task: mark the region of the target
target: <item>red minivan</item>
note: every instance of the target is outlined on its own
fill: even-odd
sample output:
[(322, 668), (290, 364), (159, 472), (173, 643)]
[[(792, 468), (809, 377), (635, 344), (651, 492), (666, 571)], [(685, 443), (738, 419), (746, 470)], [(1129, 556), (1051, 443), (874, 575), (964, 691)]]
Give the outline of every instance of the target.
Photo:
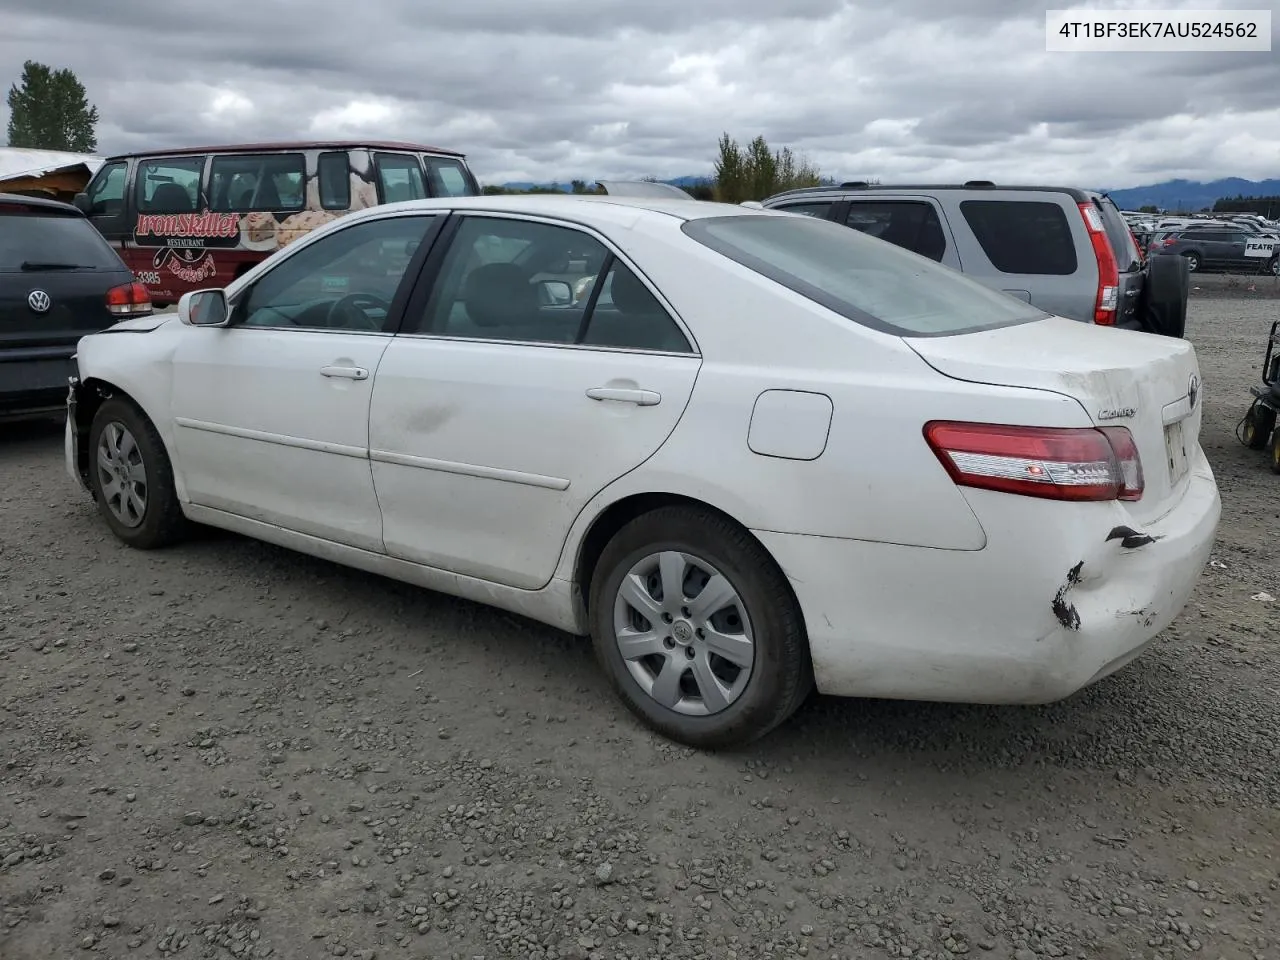
[(351, 211), (384, 203), (425, 198), (479, 195), (479, 186), (463, 154), (430, 146), (398, 142), (312, 141), (197, 147), (117, 155), (106, 160), (75, 204), (117, 250), (158, 307), (175, 303), (186, 291), (227, 284), (264, 258), (311, 230)]

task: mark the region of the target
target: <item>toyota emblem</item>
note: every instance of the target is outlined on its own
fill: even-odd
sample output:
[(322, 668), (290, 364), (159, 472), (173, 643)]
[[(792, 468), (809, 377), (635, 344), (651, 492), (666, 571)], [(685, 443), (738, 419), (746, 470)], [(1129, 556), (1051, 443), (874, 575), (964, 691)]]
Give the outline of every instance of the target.
[(34, 312), (40, 314), (47, 313), (51, 308), (52, 302), (50, 297), (45, 291), (36, 289), (30, 292), (27, 301), (30, 309)]
[(1189, 406), (1194, 410), (1200, 390), (1200, 380), (1197, 374), (1192, 374), (1189, 381), (1188, 394)]

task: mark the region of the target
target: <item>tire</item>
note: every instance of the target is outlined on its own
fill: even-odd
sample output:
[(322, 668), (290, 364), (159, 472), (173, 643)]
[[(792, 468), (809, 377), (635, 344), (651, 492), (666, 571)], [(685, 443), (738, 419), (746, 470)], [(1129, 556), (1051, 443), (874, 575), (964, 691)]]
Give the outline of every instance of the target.
[(1270, 462), (1271, 469), (1273, 473), (1280, 474), (1280, 430), (1276, 430), (1273, 434), (1271, 439)]
[(1269, 273), (1274, 276), (1280, 276), (1280, 255), (1272, 257), (1268, 263), (1266, 268)]
[(1256, 403), (1247, 413), (1241, 427), (1241, 439), (1245, 446), (1254, 450), (1261, 450), (1267, 447), (1268, 443), (1276, 424), (1276, 415), (1273, 410)]
[(1162, 255), (1151, 258), (1148, 263), (1146, 280), (1139, 308), (1139, 318), (1143, 328), (1150, 332), (1171, 337), (1183, 337), (1185, 333), (1187, 307), (1190, 289), (1190, 266), (1185, 257)]
[[(153, 423), (133, 403), (115, 396), (105, 401), (94, 416), (89, 432), (89, 469), (91, 489), (100, 513), (117, 538), (133, 548), (156, 549), (178, 542), (187, 533), (187, 523), (178, 500), (169, 456)], [(136, 478), (123, 482), (126, 477)]]
[(1181, 256), (1186, 261), (1189, 272), (1194, 272), (1201, 268), (1201, 259), (1199, 253), (1186, 253)]
[[(670, 739), (697, 748), (738, 747), (764, 736), (791, 716), (813, 689), (812, 666), (802, 614), (785, 576), (761, 544), (745, 530), (712, 511), (691, 507), (665, 507), (636, 518), (615, 534), (602, 553), (593, 576), (589, 602), (591, 630), (598, 661), (623, 702), (646, 725)], [(651, 649), (650, 656), (624, 658), (618, 638), (618, 623), (648, 635), (669, 624), (669, 633), (650, 636), (636, 651)], [(710, 576), (718, 574), (717, 590), (726, 582), (733, 594), (704, 619), (696, 604)], [(672, 580), (682, 568), (683, 597), (669, 606), (652, 593), (664, 579), (657, 568), (660, 555)], [(702, 628), (719, 631), (723, 649), (731, 653), (737, 664), (709, 653)], [(637, 618), (635, 607), (619, 593), (629, 581), (628, 595), (648, 607), (654, 620)], [(706, 684), (713, 697), (698, 697), (683, 692), (695, 684), (699, 694)], [(648, 588), (638, 572), (654, 567)], [(658, 694), (674, 703), (659, 702)], [(652, 629), (641, 632), (646, 620)], [(714, 699), (717, 688), (723, 703)], [(713, 670), (712, 687), (706, 679)]]

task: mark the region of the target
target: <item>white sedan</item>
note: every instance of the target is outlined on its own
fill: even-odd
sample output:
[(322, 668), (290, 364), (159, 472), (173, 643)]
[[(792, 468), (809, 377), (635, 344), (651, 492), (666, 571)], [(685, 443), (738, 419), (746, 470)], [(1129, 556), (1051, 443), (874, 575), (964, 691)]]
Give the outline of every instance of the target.
[(832, 695), (1029, 704), (1062, 698), (1129, 663), (1179, 614), (1209, 555), (1221, 509), (1216, 483), (1199, 443), (1202, 397), (1195, 349), (1185, 340), (1097, 327), (1051, 316), (910, 252), (832, 223), (747, 207), (655, 198), (518, 196), (431, 200), (380, 206), (341, 218), (274, 255), (227, 288), (187, 294), (175, 316), (126, 321), (81, 340), (68, 402), (67, 469), (95, 498), (105, 522), (124, 543), (144, 549), (173, 544), (193, 521), (495, 606), (592, 638), (601, 667), (630, 709), (665, 736), (703, 748), (743, 743), (781, 724), (813, 689)]

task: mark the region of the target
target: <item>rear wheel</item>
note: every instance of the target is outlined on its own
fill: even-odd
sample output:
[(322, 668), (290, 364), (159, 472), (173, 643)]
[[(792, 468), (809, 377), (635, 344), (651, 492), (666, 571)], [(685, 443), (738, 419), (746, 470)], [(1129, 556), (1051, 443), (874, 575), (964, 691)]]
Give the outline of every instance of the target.
[(1280, 276), (1280, 254), (1271, 258), (1267, 266), (1268, 272), (1274, 276)]
[(1256, 403), (1247, 413), (1241, 427), (1241, 439), (1245, 446), (1251, 449), (1260, 450), (1266, 447), (1276, 424), (1276, 416), (1275, 411)]
[(129, 401), (114, 397), (105, 401), (95, 414), (90, 430), (90, 484), (101, 514), (115, 535), (128, 545), (142, 549), (163, 547), (179, 540), (186, 531), (186, 522), (178, 500), (170, 462), (162, 440), (151, 421)]
[(596, 656), (627, 707), (650, 727), (675, 741), (700, 748), (733, 747), (760, 738), (790, 717), (812, 689), (812, 670), (802, 616), (785, 577), (761, 544), (744, 529), (709, 510), (669, 506), (641, 516), (623, 527), (606, 546), (591, 582), (590, 613)]

